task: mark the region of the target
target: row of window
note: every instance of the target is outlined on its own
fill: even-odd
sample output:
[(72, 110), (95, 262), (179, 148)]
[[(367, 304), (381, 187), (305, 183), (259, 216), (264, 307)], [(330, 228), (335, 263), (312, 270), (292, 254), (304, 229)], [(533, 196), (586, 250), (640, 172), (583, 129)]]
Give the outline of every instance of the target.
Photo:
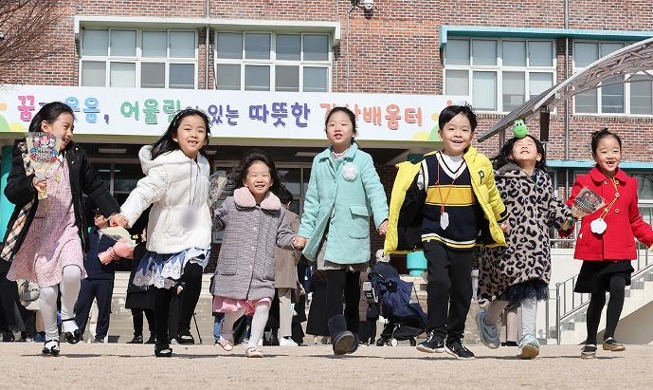
[[(472, 104), (478, 111), (501, 112), (509, 112), (531, 98), (538, 95), (555, 84), (556, 64), (556, 54), (554, 41), (548, 40), (472, 39), (450, 39), (446, 45), (444, 62), (445, 94), (452, 95), (467, 95), (472, 97)], [(653, 78), (645, 73), (625, 76), (632, 82), (623, 83), (623, 75), (602, 83), (602, 87), (577, 94), (574, 100), (574, 112), (586, 114), (618, 114), (653, 115)], [(575, 41), (573, 47), (574, 72), (582, 71), (584, 67), (611, 53), (624, 47), (627, 43)]]
[[(471, 96), (473, 105), (479, 112), (508, 112), (554, 85), (556, 81), (556, 49), (554, 40), (473, 39), (449, 39), (444, 52), (444, 94)], [(329, 92), (331, 83), (331, 55), (329, 34), (291, 34), (256, 32), (216, 32), (214, 39), (215, 89), (222, 90), (308, 92)], [(116, 29), (85, 29), (82, 34), (81, 47), (81, 86), (146, 88), (197, 88), (198, 56), (198, 36), (196, 31)], [(575, 95), (575, 113), (653, 115), (653, 82), (650, 75), (643, 73), (627, 76), (634, 82), (622, 83), (620, 78), (604, 82), (602, 87)], [(579, 71), (596, 60), (624, 47), (627, 43), (575, 41), (573, 47), (574, 71)]]
[[(197, 88), (196, 78), (198, 62), (198, 37), (196, 31), (159, 31), (116, 29), (85, 29), (82, 34), (81, 47), (81, 86), (143, 88), (170, 88), (193, 89)], [(216, 79), (216, 89), (227, 90), (306, 92), (328, 92), (330, 83), (330, 63), (329, 36), (325, 34), (226, 33), (216, 33), (214, 54)]]

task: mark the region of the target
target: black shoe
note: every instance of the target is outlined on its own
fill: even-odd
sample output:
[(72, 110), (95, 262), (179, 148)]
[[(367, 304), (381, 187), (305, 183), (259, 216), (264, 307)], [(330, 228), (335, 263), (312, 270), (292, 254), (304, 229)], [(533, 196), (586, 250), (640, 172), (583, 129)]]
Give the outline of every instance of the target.
[(50, 356), (55, 357), (59, 356), (60, 351), (59, 342), (58, 340), (49, 340), (44, 343), (44, 347), (42, 351), (42, 355), (45, 356)]
[(135, 335), (132, 340), (131, 340), (126, 343), (131, 344), (143, 344), (143, 336), (141, 335)]
[(277, 335), (273, 334), (271, 334), (269, 338), (269, 345), (272, 346), (278, 346), (280, 345), (279, 340)]
[(12, 331), (3, 331), (2, 334), (2, 341), (5, 342), (13, 342), (15, 341), (15, 337)]
[(461, 340), (454, 340), (446, 342), (446, 352), (458, 359), (465, 360), (475, 359), (475, 355), (462, 344)]
[(178, 333), (178, 335), (177, 340), (179, 344), (194, 344), (195, 342), (193, 337), (190, 333), (189, 330), (183, 330)]
[(421, 343), (416, 347), (418, 351), (429, 353), (441, 353), (445, 351), (444, 339), (440, 336), (436, 335), (434, 331), (431, 331), (427, 340)]
[(358, 336), (357, 334), (353, 334), (354, 338), (354, 342), (352, 344), (350, 350), (346, 353), (351, 354), (353, 353), (358, 349), (360, 341)]
[(172, 357), (172, 352), (174, 351), (170, 348), (169, 344), (165, 343), (167, 344), (156, 344), (155, 349), (155, 356), (158, 357)]
[[(82, 333), (79, 328), (78, 328), (71, 332), (64, 332), (64, 337), (68, 343), (73, 344), (79, 343), (82, 339)], [(62, 322), (75, 321), (75, 318), (68, 318), (70, 319), (62, 320)]]
[(145, 343), (146, 344), (155, 344), (156, 342), (156, 338), (154, 334), (151, 334), (149, 338)]
[(596, 344), (585, 344), (582, 349), (581, 354), (581, 359), (594, 359), (596, 356), (597, 347)]
[(104, 338), (95, 338), (93, 342), (94, 343), (104, 343)]

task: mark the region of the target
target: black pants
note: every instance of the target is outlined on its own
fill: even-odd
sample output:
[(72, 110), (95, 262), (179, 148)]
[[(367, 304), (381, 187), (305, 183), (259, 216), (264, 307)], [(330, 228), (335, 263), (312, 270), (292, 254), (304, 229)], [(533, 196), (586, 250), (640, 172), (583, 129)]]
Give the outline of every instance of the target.
[(87, 278), (82, 280), (80, 290), (75, 308), (75, 320), (83, 335), (88, 321), (93, 299), (97, 299), (98, 309), (98, 319), (95, 339), (103, 339), (107, 336), (110, 322), (112, 296), (114, 285), (114, 279), (91, 279)]
[(190, 331), (191, 320), (193, 315), (201, 293), (203, 268), (199, 264), (187, 263), (184, 268), (184, 272), (182, 276), (182, 280), (184, 287), (182, 297), (181, 308), (179, 314), (179, 319), (177, 333), (186, 332)]
[(155, 335), (155, 324), (154, 311), (146, 309), (131, 309), (133, 320), (134, 336), (143, 336), (143, 328), (144, 322), (143, 318), (145, 314), (146, 319), (147, 318), (150, 334)]
[(154, 308), (156, 336), (157, 344), (162, 344), (164, 345), (169, 343), (169, 321), (170, 307), (173, 296), (176, 294), (176, 289), (154, 288), (155, 300), (155, 308)]
[(360, 272), (350, 272), (344, 270), (331, 270), (327, 271), (327, 295), (326, 299), (327, 305), (327, 317), (330, 318), (335, 315), (343, 315), (343, 294), (344, 296), (344, 314), (347, 324), (347, 329), (353, 333), (357, 334), (359, 330), (359, 307), (360, 293), (359, 278)]
[[(610, 296), (606, 316), (606, 328), (604, 334), (604, 340), (610, 337), (614, 337), (616, 329), (623, 307), (625, 295), (625, 290), (626, 280), (620, 275), (614, 275), (610, 278), (609, 285), (609, 290)], [(592, 293), (587, 312), (587, 320), (586, 324), (587, 328), (587, 344), (596, 344), (597, 340), (597, 333), (602, 311), (606, 301), (606, 294), (605, 289), (601, 288)]]
[(428, 309), (428, 329), (443, 338), (448, 337), (449, 340), (461, 340), (464, 334), (465, 322), (471, 304), (472, 294), (472, 280), (471, 275), (473, 254), (472, 249), (454, 250), (437, 241), (424, 242), (424, 253), (428, 263), (427, 305)]

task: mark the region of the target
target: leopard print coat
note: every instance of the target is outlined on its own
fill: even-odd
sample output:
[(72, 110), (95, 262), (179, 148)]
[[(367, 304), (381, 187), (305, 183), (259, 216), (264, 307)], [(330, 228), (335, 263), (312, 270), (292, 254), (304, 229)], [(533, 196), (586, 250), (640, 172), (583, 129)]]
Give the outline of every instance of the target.
[(554, 197), (551, 177), (541, 170), (536, 170), (534, 175), (530, 176), (514, 163), (509, 163), (498, 170), (495, 177), (496, 183), (508, 212), (508, 222), (510, 229), (506, 235), (507, 247), (489, 248), (484, 247), (480, 249), (479, 268), (479, 298), (490, 300), (499, 298), (504, 299), (508, 288), (535, 279), (539, 279), (548, 285), (551, 274), (551, 266), (549, 228), (553, 225), (557, 230), (571, 214), (570, 208), (562, 201)]

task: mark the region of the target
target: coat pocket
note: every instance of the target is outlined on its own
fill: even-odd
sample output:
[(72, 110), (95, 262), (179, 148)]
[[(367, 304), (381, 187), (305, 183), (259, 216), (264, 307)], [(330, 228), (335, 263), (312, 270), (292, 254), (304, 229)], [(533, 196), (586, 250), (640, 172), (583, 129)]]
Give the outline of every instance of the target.
[(349, 229), (349, 236), (353, 238), (367, 238), (369, 235), (369, 217), (370, 213), (367, 207), (363, 205), (350, 205), (351, 219), (352, 223)]
[(234, 258), (225, 258), (219, 260), (217, 266), (217, 270), (220, 275), (235, 275), (237, 270), (237, 260)]

